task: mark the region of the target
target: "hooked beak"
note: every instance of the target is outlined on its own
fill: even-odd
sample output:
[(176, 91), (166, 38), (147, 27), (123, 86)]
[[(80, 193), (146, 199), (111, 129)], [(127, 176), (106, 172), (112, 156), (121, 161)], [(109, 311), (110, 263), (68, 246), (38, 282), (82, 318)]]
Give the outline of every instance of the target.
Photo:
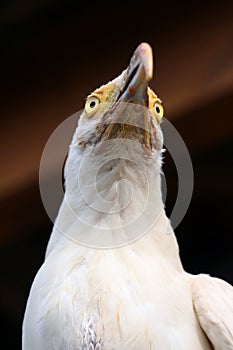
[(137, 48), (134, 53), (132, 57), (126, 73), (126, 79), (123, 87), (118, 98), (118, 102), (129, 102), (142, 105), (148, 107), (148, 93), (147, 95), (148, 82), (152, 79), (153, 71), (153, 57), (152, 50), (149, 44), (145, 43), (141, 43)]

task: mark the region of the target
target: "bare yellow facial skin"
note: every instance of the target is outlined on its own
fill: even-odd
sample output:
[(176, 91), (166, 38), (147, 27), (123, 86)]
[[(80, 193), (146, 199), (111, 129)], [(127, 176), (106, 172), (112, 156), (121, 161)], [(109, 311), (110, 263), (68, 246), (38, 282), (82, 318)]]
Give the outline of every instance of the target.
[(158, 122), (161, 123), (164, 113), (164, 108), (163, 110), (162, 102), (154, 92), (149, 87), (148, 89), (148, 94), (149, 106), (148, 106), (150, 110), (154, 113), (155, 113), (155, 116)]
[[(85, 112), (84, 119), (89, 118), (95, 116), (97, 111), (99, 116), (101, 116), (102, 112), (106, 112), (106, 106), (110, 106), (112, 101), (115, 96), (115, 84), (116, 83), (112, 82), (96, 90), (91, 94), (87, 98), (85, 106)], [(148, 107), (153, 113), (158, 122), (161, 123), (164, 113), (164, 111), (161, 100), (158, 97), (149, 87), (148, 89), (148, 99), (149, 103)]]
[[(111, 105), (112, 101), (116, 95), (116, 83), (113, 81), (99, 88), (92, 93), (87, 98), (85, 106), (85, 113), (83, 117), (84, 121), (87, 118), (93, 117), (95, 116), (97, 111), (98, 111), (98, 116), (102, 116), (105, 111), (106, 113), (106, 108), (107, 108)], [(96, 104), (93, 108), (91, 108), (92, 102), (94, 102), (95, 100)], [(96, 100), (100, 101), (98, 103)]]
[[(149, 130), (156, 133), (156, 125), (161, 123), (164, 112), (161, 100), (158, 97), (148, 86), (147, 92), (148, 96), (148, 107), (150, 114), (143, 113), (143, 106), (142, 110), (141, 119), (138, 125), (142, 127), (133, 126), (133, 124), (122, 123), (118, 124), (118, 119), (121, 114), (115, 108), (119, 100), (120, 88), (119, 83), (116, 79), (97, 89), (87, 97), (84, 110), (81, 116), (81, 125), (78, 137), (78, 144), (83, 145), (91, 143), (96, 139), (97, 144), (101, 138), (102, 141), (114, 138), (128, 138), (140, 141), (147, 149), (151, 149), (152, 147), (151, 135)], [(129, 122), (130, 115), (134, 118), (134, 110), (131, 108), (126, 111), (126, 117)], [(123, 75), (123, 84), (125, 79)], [(87, 124), (89, 127), (85, 128)], [(152, 118), (151, 122), (149, 118)], [(133, 105), (129, 102), (131, 106)]]

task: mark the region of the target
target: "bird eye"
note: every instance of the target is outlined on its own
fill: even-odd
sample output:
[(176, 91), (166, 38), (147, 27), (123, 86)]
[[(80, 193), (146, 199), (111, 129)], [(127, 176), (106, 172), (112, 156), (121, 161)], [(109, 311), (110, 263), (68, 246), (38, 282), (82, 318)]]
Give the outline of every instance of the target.
[(154, 106), (154, 110), (158, 116), (159, 118), (159, 120), (161, 120), (163, 116), (164, 112), (164, 110), (161, 104), (157, 102), (155, 102)]
[(94, 97), (90, 97), (87, 101), (85, 105), (85, 111), (88, 113), (93, 113), (97, 108), (100, 102), (100, 100), (96, 97), (92, 96)]

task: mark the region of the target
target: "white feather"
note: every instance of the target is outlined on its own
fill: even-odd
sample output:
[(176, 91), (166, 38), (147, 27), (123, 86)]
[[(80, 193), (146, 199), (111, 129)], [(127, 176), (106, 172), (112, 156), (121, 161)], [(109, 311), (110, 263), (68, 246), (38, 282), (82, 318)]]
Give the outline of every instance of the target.
[(197, 313), (198, 318), (203, 329), (206, 333), (213, 345), (215, 350), (233, 350), (233, 290), (232, 286), (223, 280), (205, 275), (199, 275), (193, 279), (192, 285), (194, 306)]

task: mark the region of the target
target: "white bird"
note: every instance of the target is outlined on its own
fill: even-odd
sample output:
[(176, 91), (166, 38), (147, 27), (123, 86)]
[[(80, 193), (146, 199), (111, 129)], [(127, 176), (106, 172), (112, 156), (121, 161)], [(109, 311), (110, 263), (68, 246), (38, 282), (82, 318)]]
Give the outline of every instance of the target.
[(23, 350), (155, 350), (233, 350), (233, 288), (225, 281), (205, 275), (191, 275), (184, 271), (180, 260), (177, 242), (165, 212), (162, 200), (160, 178), (163, 139), (160, 124), (163, 114), (162, 102), (147, 85), (152, 77), (153, 60), (151, 47), (143, 42), (136, 50), (127, 69), (117, 78), (96, 90), (88, 97), (71, 144), (65, 169), (65, 193), (48, 246), (45, 260), (34, 280), (27, 303), (23, 325)]

